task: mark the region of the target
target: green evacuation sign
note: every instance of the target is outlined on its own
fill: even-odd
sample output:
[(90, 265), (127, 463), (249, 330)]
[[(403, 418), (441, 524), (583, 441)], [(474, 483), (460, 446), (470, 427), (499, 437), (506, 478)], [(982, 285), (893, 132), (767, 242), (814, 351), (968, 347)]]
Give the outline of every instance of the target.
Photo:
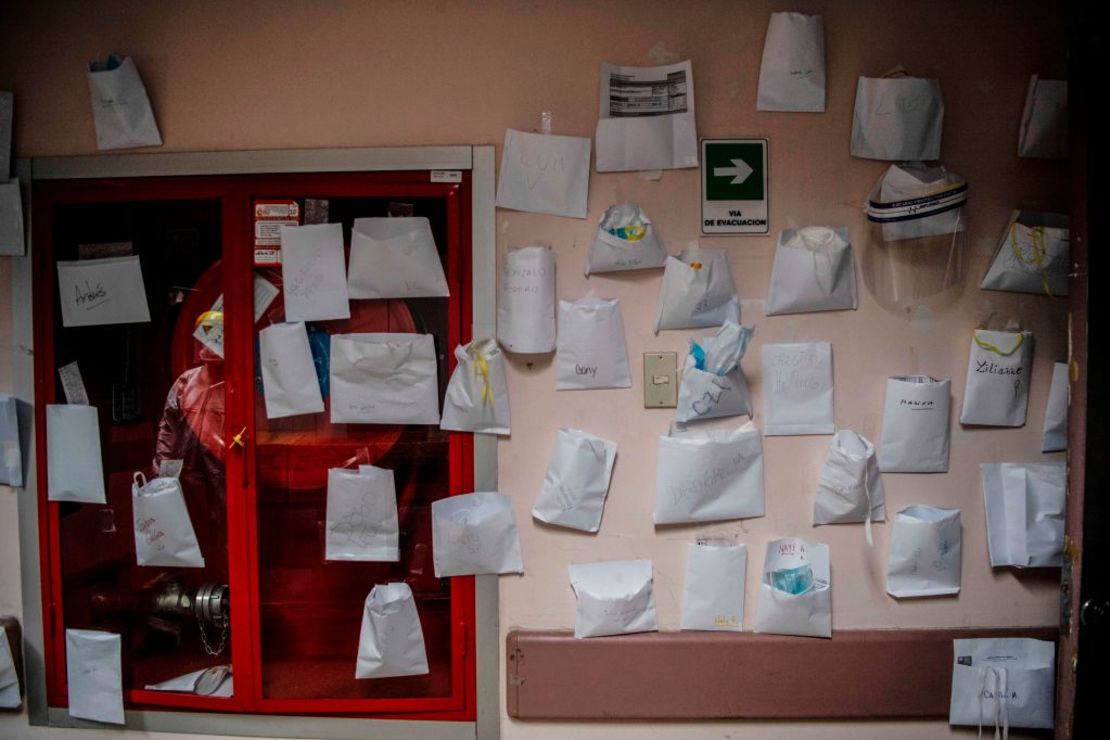
[(702, 235), (742, 234), (768, 234), (769, 230), (767, 182), (768, 178), (767, 139), (702, 139), (701, 148)]

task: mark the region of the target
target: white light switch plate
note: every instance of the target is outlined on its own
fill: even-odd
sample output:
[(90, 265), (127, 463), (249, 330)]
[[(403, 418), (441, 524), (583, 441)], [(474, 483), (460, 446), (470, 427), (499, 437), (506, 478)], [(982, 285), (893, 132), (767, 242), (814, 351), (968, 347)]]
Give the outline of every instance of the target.
[(643, 357), (644, 373), (644, 408), (673, 408), (677, 406), (677, 352), (660, 352), (658, 353), (645, 353)]

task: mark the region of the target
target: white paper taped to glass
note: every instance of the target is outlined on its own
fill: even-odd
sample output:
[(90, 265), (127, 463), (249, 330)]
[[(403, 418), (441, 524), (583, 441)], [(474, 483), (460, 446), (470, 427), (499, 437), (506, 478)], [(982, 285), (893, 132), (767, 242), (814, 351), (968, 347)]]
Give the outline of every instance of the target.
[(350, 318), (347, 281), (345, 266), (342, 224), (331, 223), (305, 226), (282, 226), (280, 230), (285, 317), (287, 321), (317, 321)]
[(395, 217), (391, 218), (356, 218), (352, 226), (350, 258), (347, 276), (348, 291), (350, 299), (373, 299), (427, 297), (449, 297), (448, 285), (429, 221), (426, 217)]
[(327, 484), (325, 561), (363, 561), (394, 562), (399, 560), (399, 526), (394, 476), (393, 471), (369, 465), (360, 465), (357, 471), (338, 468), (329, 468)]
[(437, 365), (433, 335), (428, 334), (389, 333), (332, 334), (330, 349), (331, 423), (400, 424), (439, 424)]
[(70, 327), (150, 322), (150, 316), (139, 256), (57, 262), (60, 302), (63, 326)]
[(685, 61), (674, 64), (656, 67), (634, 67), (603, 64), (601, 75), (599, 119), (595, 134), (597, 149), (596, 168), (598, 172), (684, 168), (698, 166), (698, 144), (695, 119), (694, 91), (691, 62)]

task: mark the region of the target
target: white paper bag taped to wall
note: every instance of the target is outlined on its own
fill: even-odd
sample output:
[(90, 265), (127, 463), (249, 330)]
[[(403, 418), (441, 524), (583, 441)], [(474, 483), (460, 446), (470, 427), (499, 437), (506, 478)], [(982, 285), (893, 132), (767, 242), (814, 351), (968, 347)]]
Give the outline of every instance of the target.
[(843, 227), (832, 228), (812, 226), (798, 229), (787, 229), (780, 232), (774, 259), (765, 314), (772, 315), (837, 310), (856, 309), (858, 305), (855, 266), (847, 229)]
[(335, 468), (328, 469), (326, 508), (326, 530), (325, 561), (356, 561), (395, 562), (399, 560), (399, 526), (394, 475), (394, 471), (362, 464), (357, 471)]
[(428, 674), (429, 670), (422, 628), (411, 588), (405, 582), (374, 585), (364, 603), (355, 674), (356, 679), (395, 677)]
[(833, 376), (831, 344), (826, 342), (763, 345), (762, 354), (764, 395), (765, 435), (787, 435), (832, 434), (835, 430), (834, 413)]
[(18, 402), (16, 398), (0, 393), (0, 484), (16, 487), (23, 487), (23, 470), (21, 441), (19, 425)]
[(104, 477), (102, 463), (98, 411), (96, 407), (85, 405), (47, 404), (46, 409), (48, 499), (52, 501), (70, 501), (88, 503), (106, 503)]
[(497, 208), (586, 219), (590, 163), (591, 140), (587, 138), (532, 133), (507, 129), (505, 135), (495, 204)]
[(1068, 292), (1069, 262), (1069, 219), (1068, 215), (1027, 211), (1013, 211), (1001, 238), (994, 258), (980, 285), (982, 289), (1020, 292), (1054, 296), (1066, 296)]
[(854, 109), (851, 142), (851, 156), (863, 158), (900, 161), (915, 160), (935, 160), (940, 158), (941, 138), (944, 107), (938, 80), (904, 76), (900, 77), (869, 78), (861, 76), (858, 81)]
[(950, 432), (949, 422), (950, 404), (950, 379), (937, 380), (927, 376), (915, 375), (890, 377), (887, 381), (880, 446), (878, 458), (881, 472), (915, 473), (946, 472), (949, 464)]
[(927, 167), (921, 164), (906, 163), (890, 165), (869, 195), (866, 213), (869, 221), (879, 225), (883, 242), (892, 242), (936, 236), (950, 236), (966, 230), (964, 210), (969, 195), (965, 178), (942, 167)]
[(867, 538), (871, 543), (870, 521), (885, 521), (885, 491), (879, 469), (874, 445), (865, 438), (848, 429), (843, 429), (834, 434), (818, 481), (814, 512), (814, 525), (863, 522), (867, 524)]
[(601, 74), (599, 118), (595, 133), (596, 145), (596, 168), (598, 172), (668, 169), (698, 166), (698, 142), (696, 130), (694, 87), (691, 62), (684, 61), (673, 64), (654, 67), (637, 67), (603, 64)]
[(1043, 432), (1042, 452), (1050, 452), (1067, 450), (1068, 430), (1069, 383), (1068, 376), (1068, 365), (1064, 363), (1054, 363), (1050, 389), (1046, 408)]
[(281, 226), (280, 231), (285, 317), (287, 321), (317, 321), (350, 318), (342, 223), (327, 223), (302, 226)]
[(660, 437), (658, 446), (654, 522), (658, 525), (759, 517), (764, 515), (764, 494), (762, 436), (751, 422), (733, 430), (687, 431)]
[(355, 218), (352, 226), (350, 258), (347, 275), (348, 296), (353, 299), (371, 299), (449, 296), (448, 284), (428, 219), (424, 217)]
[(619, 299), (606, 299), (587, 296), (576, 301), (560, 301), (555, 369), (557, 390), (577, 390), (607, 388), (630, 388), (632, 384), (623, 321)]
[(17, 708), (22, 704), (21, 689), (12, 654), (5, 629), (0, 629), (0, 708)]
[(136, 563), (140, 566), (183, 567), (204, 568), (205, 564), (186, 504), (180, 480), (174, 477), (159, 477), (147, 481), (141, 473), (136, 473), (132, 489), (132, 499)]
[(728, 320), (740, 324), (740, 304), (727, 256), (723, 250), (689, 247), (677, 257), (667, 257), (656, 313), (656, 333), (662, 329), (679, 329), (718, 326)]
[(752, 413), (752, 405), (747, 380), (739, 364), (754, 333), (753, 329), (726, 321), (714, 336), (689, 341), (690, 347), (685, 359), (679, 389), (675, 421), (685, 422)]
[(650, 560), (624, 560), (574, 564), (568, 567), (570, 581), (577, 598), (575, 638), (583, 638), (651, 631), (658, 630), (653, 589), (652, 564)]
[(330, 350), (331, 423), (413, 424), (439, 424), (437, 366), (433, 336), (429, 334), (391, 333), (332, 334)]
[(973, 330), (964, 398), (960, 424), (1011, 427), (1019, 427), (1025, 425), (1033, 354), (1033, 333), (1028, 331), (1020, 332)]
[(266, 413), (268, 420), (296, 415), (323, 412), (324, 404), (304, 322), (272, 324), (259, 331), (259, 361), (263, 385)]
[(809, 543), (797, 538), (789, 537), (772, 541), (767, 544), (765, 559), (759, 588), (755, 632), (831, 638), (832, 634), (831, 605), (831, 586), (828, 545), (818, 543)]
[(705, 542), (690, 543), (687, 548), (687, 559), (683, 592), (682, 612), (680, 629), (684, 630), (741, 631), (743, 621), (747, 555), (746, 545), (713, 540)]
[(617, 450), (617, 444), (576, 429), (561, 428), (558, 432), (540, 493), (532, 511), (533, 517), (546, 523), (594, 533), (599, 529)]
[(961, 582), (961, 523), (959, 510), (920, 505), (907, 507), (896, 514), (892, 527), (887, 569), (886, 591), (891, 595), (900, 598), (959, 594)]
[(19, 179), (15, 178), (8, 182), (0, 182), (0, 256), (21, 256), (25, 254), (24, 223), (20, 183)]
[(1066, 159), (1068, 155), (1068, 81), (1043, 79), (1034, 74), (1030, 80), (1019, 132), (1018, 157)]
[(605, 272), (646, 269), (662, 267), (667, 259), (667, 252), (655, 227), (645, 213), (637, 204), (626, 203), (610, 206), (603, 215), (587, 259), (586, 275)]
[(500, 435), (510, 434), (511, 421), (509, 397), (504, 356), (494, 339), (477, 339), (464, 346), (460, 345), (455, 348), (456, 366), (447, 385), (440, 428), (444, 430), (464, 431)]
[(96, 630), (66, 629), (66, 653), (68, 700), (68, 712), (71, 717), (122, 725), (125, 721), (123, 704), (121, 658), (121, 635)]
[(790, 12), (777, 12), (771, 14), (763, 50), (757, 94), (757, 111), (820, 112), (825, 111), (825, 54), (822, 16)]
[(69, 327), (150, 322), (150, 317), (139, 255), (124, 257), (71, 261), (58, 261), (59, 295), (63, 326)]
[(497, 315), (497, 339), (503, 348), (512, 353), (547, 353), (556, 348), (555, 309), (555, 260), (552, 250), (544, 245), (509, 249), (505, 256), (502, 270)]
[(1051, 729), (1054, 725), (1055, 677), (1055, 646), (1053, 642), (1024, 638), (955, 639), (949, 721), (951, 725), (994, 726), (996, 739), (1000, 728), (1005, 738), (1009, 727)]
[(522, 573), (523, 569), (519, 536), (510, 502), (507, 497), (495, 492), (477, 492), (469, 494), (452, 496), (434, 501), (432, 505), (433, 558), (436, 577), (483, 574)]
[(111, 54), (104, 62), (93, 62), (88, 65), (87, 76), (90, 93), (98, 150), (109, 150), (163, 145), (162, 139), (143, 83), (132, 59)]
[(1067, 470), (1065, 463), (1004, 463), (981, 465), (981, 477), (987, 521), (988, 547), (992, 567), (1057, 567), (1061, 566), (1064, 540), (1064, 521), (1066, 501)]

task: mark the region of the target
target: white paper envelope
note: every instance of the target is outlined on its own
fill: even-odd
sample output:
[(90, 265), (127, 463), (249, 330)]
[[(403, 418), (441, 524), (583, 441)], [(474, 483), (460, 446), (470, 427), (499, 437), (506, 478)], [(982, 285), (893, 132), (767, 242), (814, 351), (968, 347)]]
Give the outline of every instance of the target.
[(63, 326), (69, 327), (150, 322), (150, 317), (139, 255), (123, 257), (72, 261), (58, 261), (59, 297), (61, 307)]
[(323, 412), (324, 405), (304, 321), (271, 325), (259, 331), (260, 363), (267, 419), (274, 419), (303, 414)]
[(735, 284), (725, 251), (716, 249), (687, 248), (677, 257), (667, 257), (657, 306), (655, 332), (665, 329), (697, 328), (719, 326), (726, 321), (740, 324), (740, 306)]
[(560, 301), (556, 355), (555, 360), (556, 390), (575, 390), (617, 388), (630, 388), (632, 384), (626, 344), (624, 326), (619, 299), (606, 299), (587, 296), (576, 301)]
[(362, 619), (355, 675), (356, 679), (393, 677), (428, 674), (429, 670), (422, 628), (412, 592), (408, 584), (400, 582), (375, 585), (365, 600)]
[(449, 296), (449, 289), (429, 221), (426, 217), (395, 217), (391, 218), (356, 218), (352, 226), (350, 261), (347, 276), (349, 297), (353, 299), (370, 299)]
[(1021, 292), (1058, 297), (1068, 295), (1070, 239), (1069, 216), (1061, 214), (1014, 210), (1003, 232), (996, 253), (980, 285), (981, 289)]
[(658, 446), (654, 519), (655, 524), (676, 524), (757, 517), (764, 516), (762, 436), (751, 422), (733, 430), (689, 431), (660, 437)]
[(475, 339), (466, 346), (460, 345), (455, 348), (456, 366), (449, 380), (445, 395), (440, 428), (444, 430), (464, 431), (500, 435), (510, 435), (511, 421), (509, 396), (504, 356), (494, 339)]
[(1050, 729), (1054, 726), (1055, 680), (1055, 645), (1051, 642), (1025, 638), (954, 639), (952, 685), (949, 721), (951, 725), (969, 725), (989, 728), (994, 725), (996, 738), (1000, 727), (1005, 737), (1009, 727)]
[(831, 344), (826, 342), (763, 345), (762, 353), (765, 428), (764, 434), (769, 436), (789, 435), (832, 434), (835, 430), (833, 390), (833, 374)]
[(820, 112), (825, 111), (825, 55), (822, 16), (790, 12), (777, 12), (771, 14), (762, 55), (757, 97), (757, 111)]
[(949, 421), (950, 405), (950, 379), (938, 380), (922, 375), (889, 377), (887, 381), (880, 446), (878, 460), (882, 472), (916, 473), (947, 472), (949, 463), (950, 431)]
[(962, 543), (960, 510), (916, 505), (905, 508), (895, 516), (892, 528), (887, 570), (886, 590), (890, 595), (899, 598), (951, 595), (959, 593), (961, 583)]
[[(831, 605), (831, 586), (828, 545), (818, 543), (809, 543), (798, 538), (787, 537), (767, 543), (765, 560), (759, 588), (755, 632), (831, 638), (832, 634)], [(796, 594), (778, 588), (774, 585), (775, 573), (808, 567), (812, 577), (808, 589)]]
[(147, 566), (204, 568), (205, 560), (200, 549), (185, 501), (180, 480), (174, 477), (158, 477), (147, 482), (140, 473), (136, 473), (136, 478), (132, 488), (133, 523), (137, 566)]
[(326, 542), (325, 561), (399, 561), (399, 525), (394, 476), (394, 471), (363, 464), (357, 471), (335, 468), (328, 469), (326, 509)]
[(66, 658), (67, 666), (68, 712), (71, 717), (116, 724), (125, 724), (125, 718), (123, 705), (121, 659), (121, 635), (96, 630), (66, 629)]
[(303, 226), (282, 226), (280, 232), (285, 314), (286, 321), (315, 321), (350, 318), (344, 251), (342, 223), (329, 223)]
[(437, 368), (433, 335), (426, 334), (387, 333), (332, 334), (330, 350), (331, 423), (412, 424), (439, 424)]
[(599, 530), (618, 445), (577, 429), (561, 428), (558, 432), (540, 493), (532, 511), (533, 517), (546, 523), (594, 533)]
[(570, 581), (577, 598), (575, 637), (580, 638), (653, 631), (658, 630), (655, 603), (652, 586), (652, 564), (650, 560), (626, 560), (573, 564), (568, 567)]
[(536, 213), (582, 218), (586, 218), (591, 140), (587, 138), (530, 133), (507, 128), (505, 135), (495, 205), (500, 208)]
[(587, 276), (598, 273), (663, 267), (667, 257), (667, 252), (654, 225), (640, 207), (632, 202), (610, 206), (599, 221), (599, 226), (589, 253), (585, 272)]
[(855, 266), (847, 229), (843, 227), (831, 228), (814, 226), (780, 231), (774, 259), (765, 313), (771, 315), (853, 309), (858, 306)]
[(23, 473), (22, 454), (18, 415), (18, 402), (16, 398), (0, 393), (0, 484), (16, 487), (23, 487)]
[(1019, 427), (1025, 425), (1033, 354), (1033, 333), (1028, 331), (1017, 332), (973, 330), (964, 398), (960, 421), (964, 425)]
[(714, 336), (693, 340), (684, 361), (676, 410), (676, 421), (683, 423), (700, 420), (752, 413), (752, 404), (747, 379), (739, 364), (754, 333), (753, 329), (726, 320)]
[(988, 548), (992, 567), (1060, 567), (1063, 554), (1067, 475), (1066, 463), (1010, 463), (981, 465), (981, 477), (987, 523)]
[(0, 708), (18, 708), (22, 702), (19, 679), (14, 662), (7, 636), (6, 630), (0, 628)]
[(1068, 428), (1069, 385), (1067, 363), (1054, 363), (1054, 364), (1043, 429), (1042, 453), (1067, 450)]
[(0, 256), (21, 256), (25, 253), (24, 224), (20, 185), (18, 178), (3, 182), (7, 175), (7, 169), (0, 171)]
[(890, 166), (870, 193), (865, 211), (870, 222), (879, 224), (883, 242), (892, 242), (936, 236), (952, 236), (966, 229), (965, 207), (968, 197), (968, 187), (964, 178), (941, 167), (927, 167), (919, 163), (903, 163)]
[(709, 542), (705, 543), (690, 543), (687, 548), (687, 559), (683, 593), (681, 630), (741, 631), (743, 621), (747, 554), (746, 545), (724, 542)]
[(864, 158), (901, 161), (914, 160), (935, 160), (940, 158), (941, 134), (944, 109), (939, 80), (909, 77), (869, 78), (860, 76), (857, 86), (851, 141), (851, 156)]
[(495, 492), (478, 492), (470, 494), (451, 496), (434, 501), (432, 507), (433, 556), (436, 577), (442, 577), (491, 573), (523, 573), (523, 567), (519, 536), (510, 502), (507, 497)]
[(597, 172), (683, 168), (698, 166), (698, 143), (696, 130), (693, 80), (691, 62), (685, 61), (674, 64), (654, 67), (634, 67), (603, 64), (601, 75), (599, 119), (595, 134), (597, 149), (596, 166)]
[(545, 353), (554, 350), (556, 346), (555, 307), (555, 260), (552, 250), (545, 246), (530, 246), (508, 250), (503, 263), (497, 312), (497, 339), (503, 348), (512, 353)]
[(48, 404), (46, 410), (48, 499), (52, 501), (71, 501), (87, 503), (106, 503), (97, 407), (84, 405)]
[(848, 429), (841, 429), (833, 437), (818, 481), (814, 512), (814, 525), (856, 522), (885, 521), (885, 490), (879, 469), (874, 445), (867, 439)]
[(134, 63), (130, 57), (119, 58), (111, 54), (106, 64), (92, 63), (87, 72), (98, 150), (109, 150), (161, 145), (162, 141), (145, 87)]
[[(187, 693), (224, 698), (228, 698), (234, 695), (234, 682), (230, 667), (225, 665), (194, 671), (154, 684), (144, 685), (144, 690)], [(209, 681), (220, 681), (209, 685)]]
[(1068, 155), (1068, 84), (1066, 80), (1041, 79), (1035, 73), (1030, 80), (1019, 131), (1018, 157), (1066, 159)]

